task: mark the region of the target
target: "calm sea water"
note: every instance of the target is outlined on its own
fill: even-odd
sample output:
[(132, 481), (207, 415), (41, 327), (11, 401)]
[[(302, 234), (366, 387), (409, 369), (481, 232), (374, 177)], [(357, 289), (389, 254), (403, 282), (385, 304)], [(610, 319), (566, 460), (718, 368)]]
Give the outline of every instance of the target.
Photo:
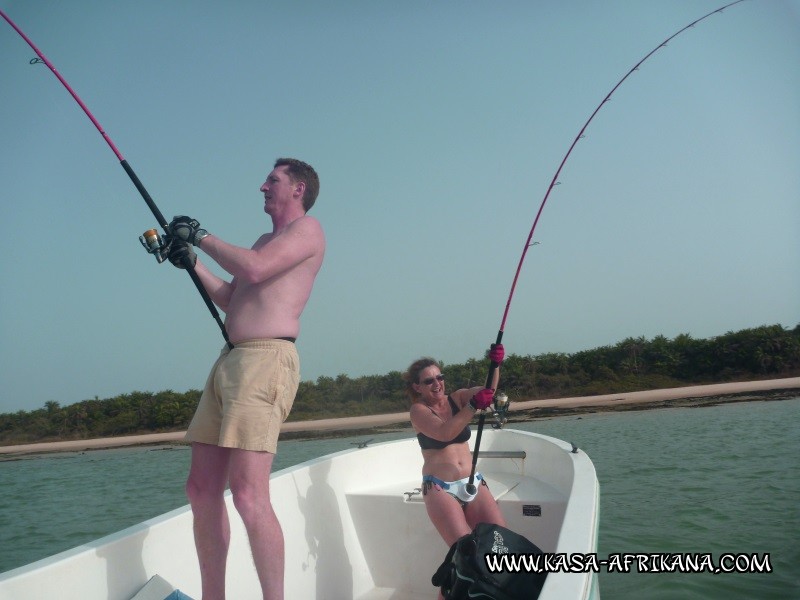
[[(512, 425), (516, 428), (535, 431), (577, 443), (593, 459), (601, 486), (600, 557), (619, 552), (652, 553), (677, 552), (710, 553), (716, 558), (725, 553), (769, 554), (773, 573), (753, 574), (600, 573), (601, 594), (606, 598), (638, 598), (659, 599), (800, 598), (800, 398), (791, 400), (734, 404), (705, 408), (682, 408), (562, 417)], [(0, 572), (34, 561), (137, 523), (186, 504), (183, 487), (191, 453), (185, 447), (164, 449), (140, 448), (57, 454), (0, 462)], [(282, 468), (331, 452), (351, 448), (353, 443), (372, 438), (377, 442), (412, 436), (411, 430), (392, 434), (323, 440), (280, 442), (275, 468)]]

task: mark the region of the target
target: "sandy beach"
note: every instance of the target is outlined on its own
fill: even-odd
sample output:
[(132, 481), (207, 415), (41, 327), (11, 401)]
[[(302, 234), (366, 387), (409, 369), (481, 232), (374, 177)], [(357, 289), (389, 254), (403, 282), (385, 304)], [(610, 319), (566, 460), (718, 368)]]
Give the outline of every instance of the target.
[[(800, 377), (792, 378), (693, 386), (585, 397), (577, 397), (513, 402), (510, 407), (509, 422), (531, 420), (536, 418), (571, 414), (618, 410), (638, 410), (676, 406), (705, 406), (727, 402), (736, 402), (785, 398), (800, 395)], [(281, 432), (282, 438), (295, 438), (339, 434), (351, 431), (410, 426), (408, 411), (396, 413), (356, 417), (300, 421), (284, 423)], [(183, 441), (185, 431), (108, 438), (0, 446), (0, 455), (13, 455), (68, 451), (79, 451), (130, 446), (179, 443)]]

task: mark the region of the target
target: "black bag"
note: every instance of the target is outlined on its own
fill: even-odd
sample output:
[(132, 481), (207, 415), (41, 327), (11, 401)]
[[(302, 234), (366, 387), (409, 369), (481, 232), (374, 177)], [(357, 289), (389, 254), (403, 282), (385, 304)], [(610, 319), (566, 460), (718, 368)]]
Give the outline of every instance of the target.
[(473, 598), (485, 600), (531, 600), (537, 598), (543, 586), (547, 573), (525, 572), (490, 572), (484, 560), (485, 554), (542, 554), (541, 550), (526, 538), (502, 526), (486, 523), (479, 523), (471, 533), (462, 537), (452, 545), (444, 561), (432, 578), (433, 585), (439, 587), (445, 600), (457, 600)]

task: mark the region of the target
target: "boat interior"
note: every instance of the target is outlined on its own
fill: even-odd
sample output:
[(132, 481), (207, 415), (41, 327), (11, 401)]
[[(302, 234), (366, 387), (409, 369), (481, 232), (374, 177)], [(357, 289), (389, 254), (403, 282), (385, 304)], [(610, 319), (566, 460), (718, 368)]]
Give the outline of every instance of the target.
[[(272, 474), (271, 496), (285, 539), (285, 594), (287, 598), (386, 600), (437, 598), (437, 590), (430, 580), (449, 550), (427, 516), (421, 490), (422, 457), (414, 438), (343, 451)], [(593, 465), (584, 453), (555, 438), (511, 430), (484, 432), (477, 469), (483, 474), (507, 521), (508, 528), (528, 538), (545, 552), (596, 552), (599, 491)], [(155, 575), (194, 600), (200, 599), (200, 578), (193, 538), (191, 509), (187, 506), (101, 539), (0, 576), (0, 598), (60, 597), (64, 600), (131, 600)], [(228, 494), (231, 535), (227, 576), (228, 598), (260, 600), (261, 595), (245, 529)], [(588, 598), (597, 596), (596, 578), (575, 574), (549, 573), (539, 599)]]

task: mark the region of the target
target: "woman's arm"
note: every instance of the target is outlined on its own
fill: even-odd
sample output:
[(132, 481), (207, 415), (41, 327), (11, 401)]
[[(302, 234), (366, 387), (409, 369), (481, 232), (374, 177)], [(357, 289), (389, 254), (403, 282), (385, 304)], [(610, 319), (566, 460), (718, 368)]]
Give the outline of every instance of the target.
[[(476, 393), (485, 388), (482, 386), (476, 386), (476, 387), (460, 389), (452, 393), (451, 396), (458, 406), (462, 408), (466, 406)], [(494, 371), (492, 381), (491, 390), (496, 391), (499, 382), (500, 372), (500, 367), (498, 366)]]
[(422, 433), (428, 437), (440, 441), (449, 441), (455, 438), (471, 420), (475, 412), (470, 406), (464, 408), (456, 414), (445, 420), (442, 419), (425, 405), (421, 403), (414, 403), (410, 410), (411, 422), (417, 432)]

